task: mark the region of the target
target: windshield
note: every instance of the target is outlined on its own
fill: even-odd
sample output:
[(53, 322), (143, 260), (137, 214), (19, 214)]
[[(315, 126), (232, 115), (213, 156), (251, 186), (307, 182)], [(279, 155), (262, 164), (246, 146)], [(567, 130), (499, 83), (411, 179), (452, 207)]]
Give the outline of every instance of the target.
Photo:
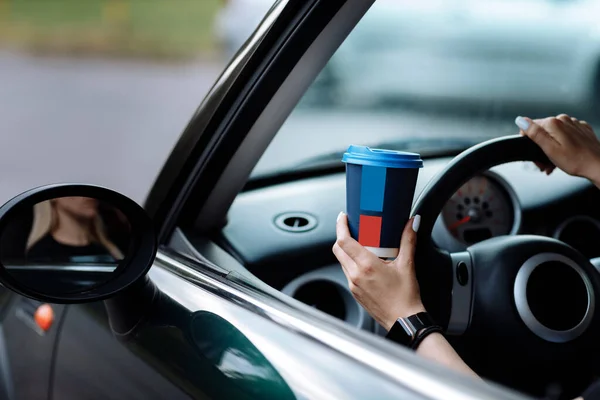
[(377, 0), (373, 6), (330, 60), (281, 129), (254, 170), (252, 177), (276, 174), (323, 163), (339, 161), (342, 153), (351, 143), (432, 153), (464, 149), (487, 138), (519, 133), (514, 124), (515, 116), (544, 117), (565, 112), (594, 124), (594, 107), (600, 103), (600, 2), (595, 0), (466, 0), (462, 1), (422, 0)]

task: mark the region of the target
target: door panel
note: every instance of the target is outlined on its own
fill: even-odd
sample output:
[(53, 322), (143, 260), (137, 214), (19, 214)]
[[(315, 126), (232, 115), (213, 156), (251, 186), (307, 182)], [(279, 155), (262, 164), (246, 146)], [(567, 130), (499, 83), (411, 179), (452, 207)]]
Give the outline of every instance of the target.
[(147, 321), (139, 326), (130, 343), (124, 344), (115, 338), (106, 323), (107, 316), (102, 303), (96, 303), (69, 307), (65, 317), (57, 352), (53, 393), (53, 399), (103, 400), (112, 399), (228, 399), (282, 399), (327, 398), (335, 399), (386, 398), (418, 399), (422, 397), (404, 388), (385, 375), (332, 350), (319, 341), (299, 335), (295, 331), (238, 304), (227, 296), (222, 297), (156, 265), (150, 270), (150, 278), (160, 291), (159, 299)]
[[(340, 321), (328, 316), (311, 317), (304, 313), (313, 312), (307, 305), (305, 310), (288, 307), (279, 299), (261, 291), (230, 274), (225, 277), (211, 271), (209, 267), (159, 253), (155, 266), (150, 271), (149, 276), (161, 293), (155, 312), (139, 330), (135, 339), (137, 351), (150, 363), (158, 366), (163, 374), (173, 376), (175, 381), (195, 398), (230, 399), (407, 399), (436, 398), (414, 390), (400, 382), (407, 375), (390, 360), (411, 357), (410, 370), (421, 373), (419, 387), (435, 382), (435, 395), (444, 398), (444, 386), (477, 398), (488, 397), (474, 391), (491, 389), (487, 381), (480, 386), (470, 378), (449, 374), (445, 368), (420, 358), (382, 338), (350, 328)], [(371, 365), (381, 365), (380, 361), (389, 366), (385, 373)], [(493, 388), (497, 398), (510, 398)], [(323, 330), (317, 327), (316, 322), (323, 323)], [(376, 352), (368, 351), (374, 347), (380, 347)], [(379, 362), (369, 365), (376, 358)]]
[(1, 286), (0, 287), (0, 398), (5, 399), (14, 399), (14, 394), (12, 380), (12, 375), (10, 369), (10, 365), (8, 361), (8, 347), (5, 338), (4, 329), (1, 324), (5, 318), (8, 307), (12, 299), (16, 297), (7, 289)]
[(103, 400), (142, 399), (146, 400), (159, 399), (167, 399), (171, 400), (188, 399), (189, 397), (143, 361), (134, 353), (114, 337), (108, 325), (108, 318), (103, 302), (70, 306), (66, 314), (58, 346), (53, 389), (53, 399)]
[[(64, 306), (58, 305), (51, 305), (54, 312), (54, 322), (46, 333), (34, 323), (33, 314), (41, 303), (18, 295), (12, 295), (4, 311), (1, 332), (4, 348), (0, 347), (2, 360), (3, 376), (8, 375), (8, 392), (12, 391), (12, 399), (21, 400), (49, 399), (51, 368), (55, 343), (60, 329), (60, 324), (64, 310)], [(5, 398), (10, 398), (11, 393), (8, 393)]]

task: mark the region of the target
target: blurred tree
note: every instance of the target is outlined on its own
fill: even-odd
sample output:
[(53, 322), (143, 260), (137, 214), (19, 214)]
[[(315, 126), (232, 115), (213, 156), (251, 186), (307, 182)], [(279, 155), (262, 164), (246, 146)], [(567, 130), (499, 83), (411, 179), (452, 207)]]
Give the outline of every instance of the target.
[(213, 39), (213, 26), (216, 14), (222, 6), (222, 0), (0, 0), (0, 48), (7, 47), (43, 53), (64, 54), (88, 54), (125, 57), (146, 57), (152, 59), (190, 60), (199, 57), (213, 57), (219, 53)]
[(102, 10), (102, 17), (104, 22), (108, 22), (109, 24), (120, 25), (127, 25), (130, 21), (131, 17), (130, 8), (131, 10), (131, 5), (129, 0), (104, 0)]

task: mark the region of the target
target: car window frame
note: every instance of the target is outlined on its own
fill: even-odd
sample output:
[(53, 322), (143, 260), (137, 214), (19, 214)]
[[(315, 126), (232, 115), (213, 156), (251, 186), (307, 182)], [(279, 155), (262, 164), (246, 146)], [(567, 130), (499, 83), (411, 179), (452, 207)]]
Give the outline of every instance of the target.
[[(194, 116), (161, 172), (146, 202), (146, 208), (155, 219), (159, 233), (159, 241), (168, 249), (168, 241), (175, 229), (179, 228), (183, 231), (193, 229), (196, 234), (210, 236), (219, 226), (214, 224), (202, 224), (196, 217), (200, 208), (205, 210), (215, 187), (254, 125), (289, 76), (310, 46), (322, 32), (312, 32), (309, 36), (311, 40), (301, 37), (302, 27), (310, 32), (309, 24), (314, 25), (314, 21), (326, 22), (321, 10), (327, 10), (333, 14), (325, 16), (331, 20), (347, 2), (371, 3), (371, 0), (291, 0), (287, 2), (280, 0), (271, 10), (272, 20), (267, 16), (258, 30), (225, 70)], [(204, 260), (201, 267), (193, 268), (197, 279), (208, 278), (216, 269)], [(494, 399), (492, 393), (499, 393), (497, 387), (487, 392), (476, 384), (473, 389), (480, 394), (485, 393)], [(239, 283), (229, 279), (221, 289), (234, 291)], [(317, 68), (300, 87), (308, 87), (321, 69)], [(348, 335), (348, 340), (355, 340), (366, 333), (354, 330)], [(252, 101), (264, 97), (272, 99), (261, 104)], [(402, 365), (403, 361), (388, 359), (390, 365)], [(225, 278), (233, 277), (229, 271), (225, 271)], [(165, 255), (166, 251), (160, 250), (158, 258)], [(313, 328), (318, 328), (317, 321), (312, 320)], [(511, 398), (511, 392), (506, 390), (506, 398)], [(328, 49), (332, 55), (337, 46)], [(312, 20), (306, 16), (314, 11)], [(323, 68), (328, 60), (321, 60)], [(303, 93), (296, 93), (298, 101)], [(373, 347), (365, 352), (375, 351)], [(472, 398), (465, 392), (465, 398)], [(227, 209), (229, 205), (221, 205)], [(192, 276), (184, 279), (192, 280)], [(319, 6), (323, 8), (315, 10)]]

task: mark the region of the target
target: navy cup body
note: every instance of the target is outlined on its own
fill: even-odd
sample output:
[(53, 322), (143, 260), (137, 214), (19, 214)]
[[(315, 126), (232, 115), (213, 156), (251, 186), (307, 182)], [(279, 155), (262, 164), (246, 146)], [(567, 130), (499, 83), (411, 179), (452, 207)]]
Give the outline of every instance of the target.
[(397, 256), (403, 229), (410, 215), (419, 169), (423, 166), (419, 154), (373, 149), (362, 146), (350, 146), (343, 160), (346, 164), (346, 203), (349, 227), (352, 237), (379, 257), (386, 258), (393, 258)]

